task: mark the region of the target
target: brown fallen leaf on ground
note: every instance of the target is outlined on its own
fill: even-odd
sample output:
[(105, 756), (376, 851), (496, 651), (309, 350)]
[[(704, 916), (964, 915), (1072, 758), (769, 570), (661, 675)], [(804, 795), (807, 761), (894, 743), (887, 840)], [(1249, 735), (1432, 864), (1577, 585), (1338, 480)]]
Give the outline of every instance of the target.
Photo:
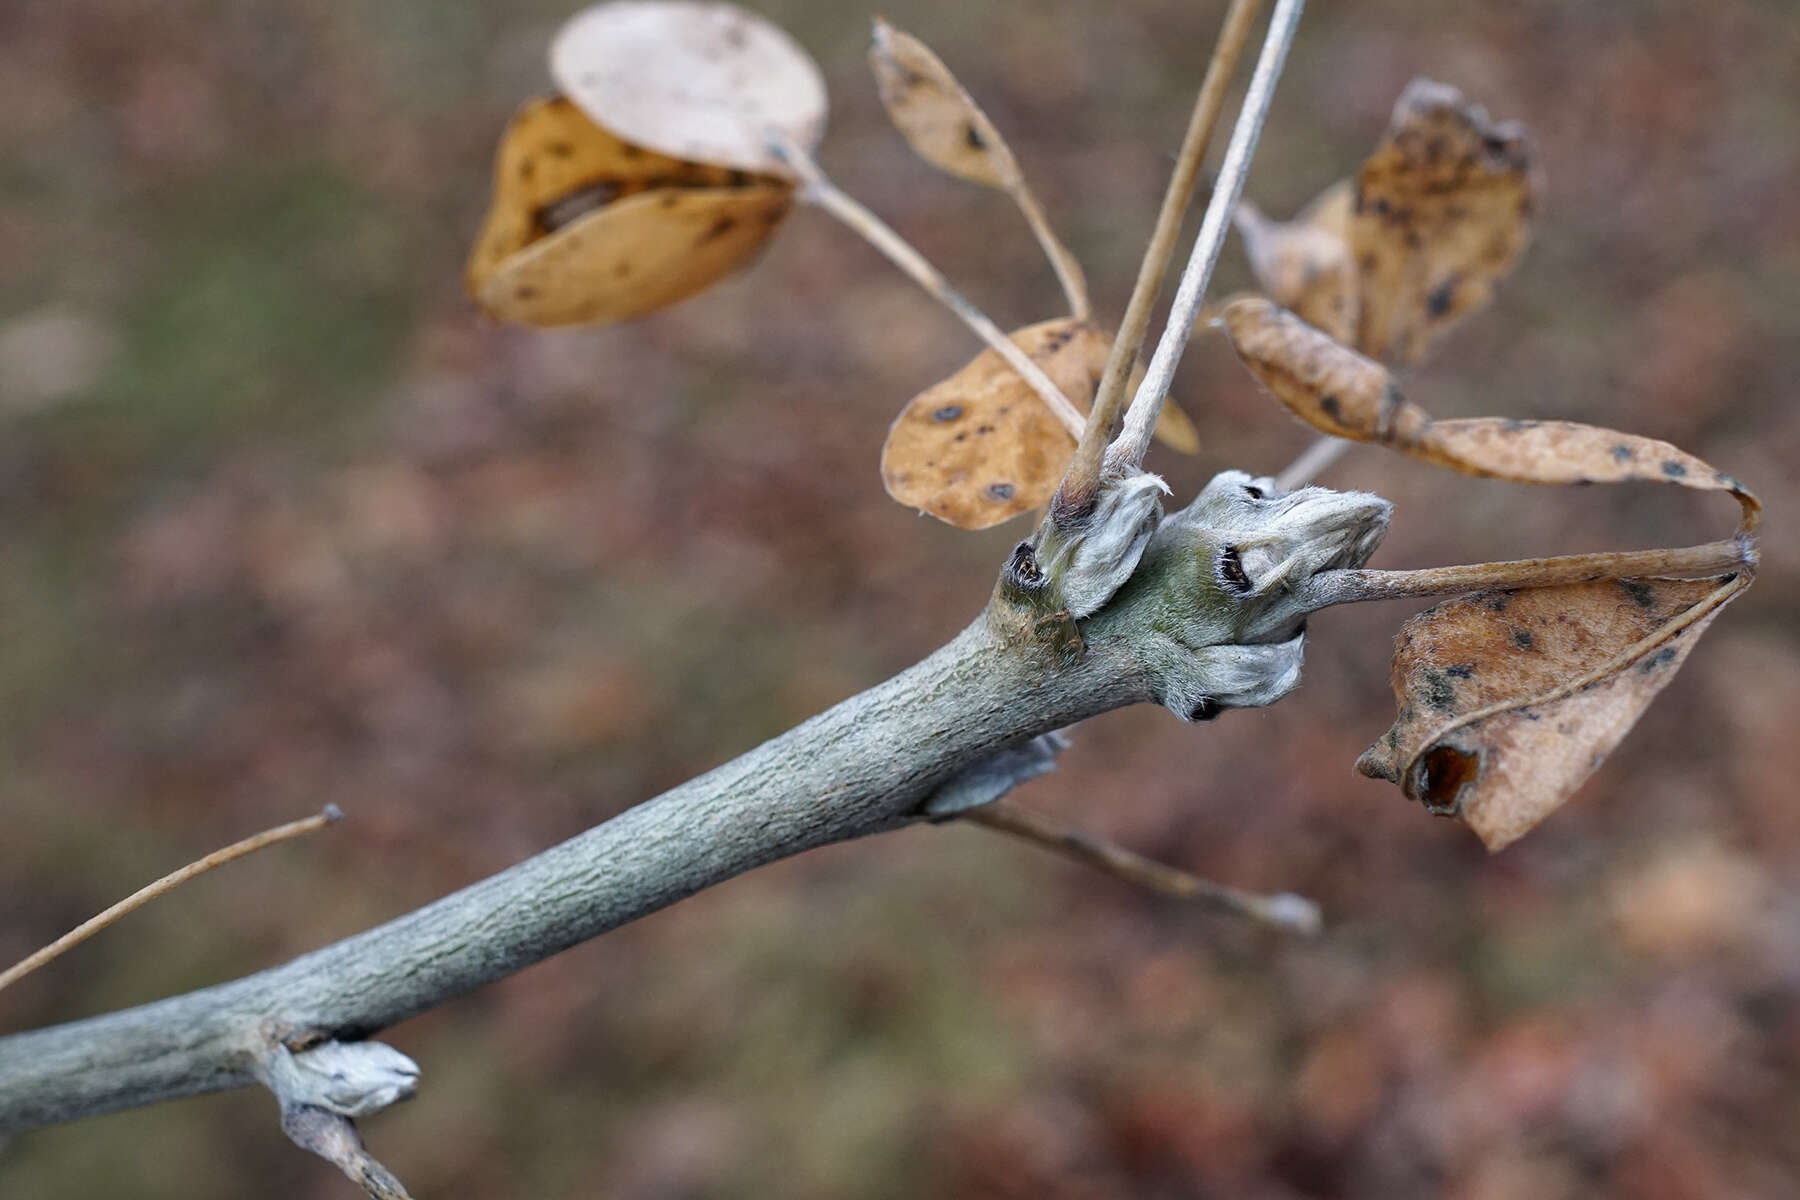
[[(956, 373), (913, 398), (892, 425), (882, 453), (882, 481), (893, 499), (963, 529), (984, 529), (1046, 504), (1073, 454), (1075, 441), (1018, 374), (992, 350), (982, 352)], [(1038, 323), (1011, 333), (1010, 337), (1083, 411), (1092, 400), (1110, 349), (1110, 338), (1088, 322), (1066, 317)], [(1198, 436), (1187, 416), (1172, 404), (1165, 404), (1157, 435), (1174, 447), (1190, 453), (1198, 449)]]
[(1327, 189), (1292, 222), (1272, 222), (1250, 205), (1241, 205), (1236, 220), (1259, 284), (1280, 304), (1348, 345), (1393, 367), (1412, 365), (1453, 323), (1484, 306), (1528, 244), (1537, 189), (1534, 147), (1523, 125), (1493, 122), (1451, 86), (1416, 78), (1399, 97), (1383, 140), (1354, 177)]
[(792, 175), (777, 146), (784, 141), (810, 153), (822, 136), (827, 112), (827, 96), (821, 72), (807, 52), (778, 26), (732, 5), (691, 0), (616, 0), (584, 9), (566, 22), (552, 42), (549, 65), (559, 87), (599, 125), (631, 143), (678, 158), (782, 176)]
[(785, 180), (754, 177), (738, 169), (679, 160), (625, 142), (597, 126), (565, 97), (527, 101), (510, 123), (497, 153), (493, 198), (464, 275), (467, 289), (491, 317), (539, 326), (618, 320), (639, 316), (695, 293), (742, 265), (766, 240), (788, 211), (793, 189)]
[(1247, 201), (1240, 203), (1233, 217), (1259, 283), (1277, 303), (1347, 345), (1354, 340), (1358, 313), (1358, 282), (1346, 235), (1355, 190), (1348, 179), (1330, 187), (1290, 222), (1273, 222)]
[(1723, 490), (1735, 495), (1743, 509), (1743, 533), (1754, 531), (1760, 519), (1760, 502), (1739, 481), (1667, 442), (1573, 422), (1487, 418), (1438, 421), (1404, 398), (1391, 374), (1378, 363), (1339, 344), (1319, 330), (1259, 296), (1230, 303), (1221, 318), (1238, 355), (1262, 385), (1298, 416), (1326, 434), (1383, 445), (1415, 458), (1468, 474), (1536, 484), (1585, 484), (1636, 481), (1669, 483), (1700, 490)]
[(1604, 760), (1675, 674), (1706, 627), (1748, 581), (1742, 576), (1716, 580), (1632, 579), (1478, 593), (1443, 603), (1408, 620), (1397, 639), (1391, 679), (1400, 710), (1392, 729), (1358, 759), (1357, 769), (1367, 776), (1391, 780), (1432, 812), (1461, 818), (1494, 851), (1515, 840), (1561, 805)]

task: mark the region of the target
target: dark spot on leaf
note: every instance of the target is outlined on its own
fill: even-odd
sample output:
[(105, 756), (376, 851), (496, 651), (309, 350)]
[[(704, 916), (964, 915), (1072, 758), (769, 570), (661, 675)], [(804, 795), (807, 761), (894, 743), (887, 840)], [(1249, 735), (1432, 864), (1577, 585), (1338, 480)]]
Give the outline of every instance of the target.
[(1508, 433), (1514, 433), (1533, 428), (1540, 424), (1537, 421), (1509, 418), (1501, 421), (1501, 429)]
[(1428, 810), (1439, 815), (1450, 815), (1456, 813), (1462, 790), (1478, 781), (1480, 769), (1479, 756), (1453, 746), (1439, 745), (1426, 752), (1415, 765), (1412, 775), (1413, 794)]
[(955, 420), (962, 415), (964, 410), (962, 406), (953, 404), (940, 407), (933, 412), (933, 419), (940, 422), (947, 422)]
[(982, 151), (986, 149), (986, 143), (979, 131), (972, 123), (965, 127), (965, 140), (970, 148), (977, 151)]
[(1613, 445), (1611, 452), (1613, 459), (1622, 462), (1634, 460), (1636, 456), (1635, 451), (1630, 445), (1623, 443)]
[(514, 294), (516, 299), (523, 301), (528, 301), (535, 298), (538, 294), (537, 289), (529, 285), (520, 285), (515, 290)]
[(1685, 476), (1687, 472), (1683, 464), (1674, 460), (1665, 460), (1662, 464), (1662, 471), (1667, 477), (1676, 478)]
[(984, 423), (978, 427), (976, 432), (983, 435), (993, 433), (996, 427), (994, 425)]
[(1510, 603), (1514, 591), (1509, 589), (1492, 593), (1486, 601), (1487, 607), (1492, 611), (1498, 613), (1506, 611)]
[(1013, 498), (1016, 489), (1012, 483), (1004, 482), (996, 482), (987, 486), (986, 491), (990, 499), (1000, 502), (1008, 501)]
[(1640, 665), (1640, 672), (1649, 674), (1667, 665), (1677, 657), (1676, 648), (1667, 646), (1646, 657)]
[(629, 159), (635, 159), (641, 157), (644, 152), (640, 147), (626, 143), (621, 143), (619, 148), (622, 156)]
[(959, 443), (965, 441), (968, 435), (966, 432), (960, 432), (954, 436), (953, 440)]
[(1535, 646), (1535, 640), (1529, 631), (1522, 629), (1513, 629), (1512, 634), (1515, 645), (1522, 650), (1532, 650)]
[(1454, 709), (1456, 697), (1454, 686), (1444, 672), (1426, 671), (1422, 677), (1423, 693), (1422, 698), (1426, 704), (1435, 709), (1447, 711)]
[(726, 216), (719, 216), (695, 244), (702, 244), (714, 240), (727, 234), (738, 225), (736, 217)]
[(671, 191), (664, 194), (660, 201), (661, 208), (671, 208), (675, 206), (681, 201), (678, 192)]
[(629, 260), (621, 260), (615, 266), (612, 273), (615, 278), (626, 278), (631, 272), (631, 266)]
[(1441, 318), (1448, 312), (1453, 301), (1458, 280), (1455, 275), (1430, 292), (1426, 299), (1427, 313), (1434, 318)]
[(1341, 423), (1342, 418), (1341, 411), (1341, 404), (1335, 395), (1327, 393), (1321, 397), (1319, 402), (1320, 408), (1328, 417)]
[(1643, 609), (1650, 610), (1656, 608), (1656, 599), (1654, 590), (1647, 584), (1639, 580), (1633, 579), (1621, 579), (1618, 584), (1627, 594), (1633, 602)]
[(532, 179), (535, 173), (535, 162), (532, 160), (526, 160), (521, 164), (517, 173), (519, 179), (528, 182)]
[(1449, 666), (1445, 668), (1445, 674), (1458, 679), (1471, 679), (1476, 671), (1473, 663), (1464, 663)]

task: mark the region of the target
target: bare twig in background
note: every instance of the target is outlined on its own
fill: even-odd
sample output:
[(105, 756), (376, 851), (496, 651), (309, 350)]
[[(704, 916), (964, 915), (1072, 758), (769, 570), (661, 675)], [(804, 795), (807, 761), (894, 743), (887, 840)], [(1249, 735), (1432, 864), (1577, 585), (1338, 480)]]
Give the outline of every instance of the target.
[(1316, 904), (1290, 892), (1272, 895), (1253, 893), (1219, 884), (1135, 853), (1108, 840), (1069, 827), (1017, 807), (997, 802), (963, 813), (965, 820), (1036, 843), (1115, 877), (1169, 897), (1200, 903), (1287, 932), (1314, 937), (1323, 924)]
[(1164, 330), (1150, 363), (1127, 412), (1121, 433), (1108, 453), (1111, 460), (1129, 467), (1140, 465), (1200, 307), (1214, 265), (1221, 250), (1285, 59), (1304, 6), (1303, 0), (1278, 0), (1264, 44), (1188, 263), (1184, 269)]
[(810, 157), (794, 145), (783, 146), (782, 153), (804, 183), (799, 197), (822, 208), (864, 238), (955, 315), (989, 347), (1003, 358), (1031, 387), (1070, 432), (1071, 436), (1080, 437), (1085, 419), (1051, 379), (1006, 334), (959, 291), (909, 243), (871, 211), (832, 183)]
[(270, 846), (315, 832), (326, 825), (342, 819), (344, 813), (334, 805), (329, 805), (318, 814), (267, 830), (215, 851), (159, 879), (106, 909), (0, 974), (0, 991), (53, 960), (131, 912), (192, 879), (238, 858)]
[(1282, 492), (1292, 491), (1310, 484), (1325, 470), (1335, 463), (1352, 445), (1347, 439), (1327, 435), (1317, 439), (1275, 477), (1276, 487)]
[(1158, 216), (1090, 413), (1059, 493), (1058, 509), (1083, 512), (1098, 483), (1102, 458), (1124, 401), (1126, 385), (1141, 352), (1152, 311), (1160, 292), (1173, 251), (1221, 110), (1227, 86), (1264, 0), (1235, 0), (1227, 14), (1200, 90)]

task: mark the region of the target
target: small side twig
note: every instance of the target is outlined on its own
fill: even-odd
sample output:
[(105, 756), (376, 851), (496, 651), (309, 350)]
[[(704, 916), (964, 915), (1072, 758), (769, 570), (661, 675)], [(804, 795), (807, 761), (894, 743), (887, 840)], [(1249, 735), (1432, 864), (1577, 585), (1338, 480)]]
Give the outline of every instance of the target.
[(1490, 588), (1544, 587), (1602, 580), (1650, 576), (1699, 578), (1755, 568), (1758, 556), (1753, 541), (1745, 537), (1696, 546), (1625, 552), (1609, 552), (1408, 570), (1341, 569), (1318, 572), (1307, 581), (1298, 595), (1304, 610), (1309, 612), (1341, 604), (1375, 600), (1459, 594)]
[(53, 960), (131, 912), (192, 879), (238, 858), (278, 843), (309, 834), (343, 818), (343, 812), (332, 803), (318, 814), (264, 831), (215, 851), (159, 879), (106, 909), (0, 974), (0, 991)]
[(1184, 216), (1190, 205), (1231, 78), (1264, 0), (1233, 0), (1211, 57), (1131, 295), (1076, 452), (1059, 489), (1057, 507), (1059, 511), (1084, 511), (1097, 486), (1104, 452), (1124, 402), (1126, 385), (1141, 353), (1153, 309), (1162, 288)]
[(1290, 933), (1314, 937), (1323, 926), (1318, 907), (1306, 898), (1289, 893), (1266, 895), (1225, 886), (1148, 858), (1102, 838), (1061, 825), (1042, 816), (997, 801), (961, 814), (963, 819), (1030, 841), (1125, 881), (1168, 897), (1195, 902)]
[(351, 1120), (323, 1108), (307, 1105), (297, 1105), (282, 1108), (281, 1129), (296, 1145), (329, 1161), (363, 1189), (372, 1200), (411, 1200), (410, 1195), (394, 1174), (367, 1152)]
[(1122, 468), (1134, 468), (1141, 464), (1221, 250), (1288, 51), (1304, 6), (1304, 0), (1278, 0), (1216, 183), (1157, 348), (1125, 416), (1124, 427), (1108, 452), (1108, 461)]
[(954, 314), (1030, 385), (1072, 436), (1080, 437), (1085, 418), (1048, 376), (998, 326), (961, 293), (922, 254), (871, 211), (832, 183), (804, 151), (789, 142), (780, 146), (780, 153), (802, 180), (800, 198), (825, 210), (866, 240)]

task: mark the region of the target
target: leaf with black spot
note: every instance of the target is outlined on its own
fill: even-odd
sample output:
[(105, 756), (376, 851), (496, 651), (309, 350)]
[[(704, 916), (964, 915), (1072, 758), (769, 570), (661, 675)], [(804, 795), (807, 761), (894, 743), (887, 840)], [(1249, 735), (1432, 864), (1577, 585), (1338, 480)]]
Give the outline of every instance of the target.
[(1740, 576), (1709, 580), (1633, 579), (1472, 594), (1439, 605), (1408, 620), (1397, 638), (1391, 680), (1400, 711), (1393, 727), (1361, 756), (1356, 766), (1363, 774), (1396, 782), (1407, 796), (1437, 814), (1456, 817), (1471, 827), (1492, 851), (1508, 845), (1563, 804), (1621, 740), (1668, 682), (1717, 613), (1748, 581)]

